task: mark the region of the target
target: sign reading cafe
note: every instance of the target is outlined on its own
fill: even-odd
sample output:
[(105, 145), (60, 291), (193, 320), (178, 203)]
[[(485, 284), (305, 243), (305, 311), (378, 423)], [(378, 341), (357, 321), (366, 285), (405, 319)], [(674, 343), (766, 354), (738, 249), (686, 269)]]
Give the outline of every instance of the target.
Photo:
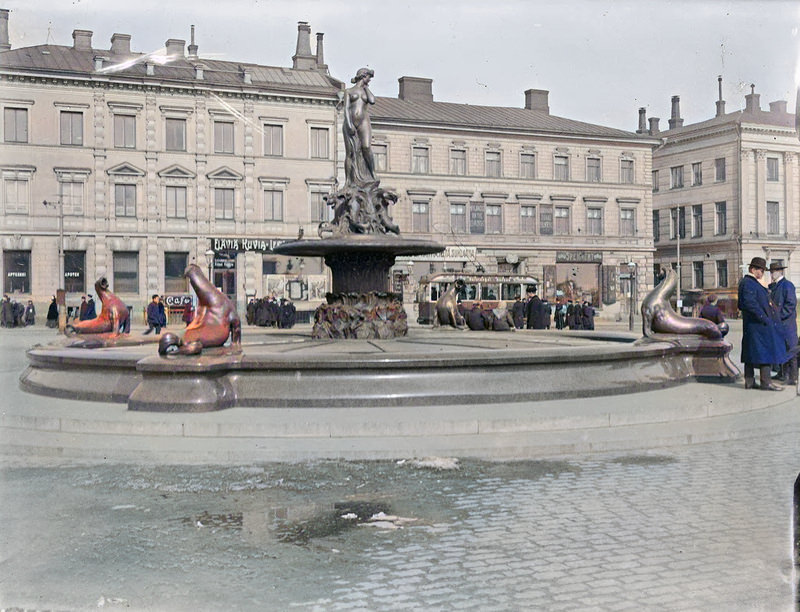
[(256, 252), (267, 253), (271, 252), (275, 247), (286, 241), (286, 239), (268, 238), (221, 238), (215, 237), (211, 239), (211, 250), (218, 251)]

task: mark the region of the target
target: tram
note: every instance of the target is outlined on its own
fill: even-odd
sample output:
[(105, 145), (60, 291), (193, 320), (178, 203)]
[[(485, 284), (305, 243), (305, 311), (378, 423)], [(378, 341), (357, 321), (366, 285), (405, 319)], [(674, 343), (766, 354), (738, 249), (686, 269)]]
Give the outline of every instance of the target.
[(480, 273), (468, 274), (450, 272), (421, 277), (415, 301), (418, 308), (417, 322), (421, 324), (433, 324), (436, 302), (456, 280), (462, 280), (465, 284), (456, 295), (462, 310), (471, 309), (474, 303), (478, 302), (482, 310), (489, 310), (500, 307), (510, 307), (517, 297), (524, 298), (529, 286), (539, 286), (539, 280), (533, 277), (524, 275)]

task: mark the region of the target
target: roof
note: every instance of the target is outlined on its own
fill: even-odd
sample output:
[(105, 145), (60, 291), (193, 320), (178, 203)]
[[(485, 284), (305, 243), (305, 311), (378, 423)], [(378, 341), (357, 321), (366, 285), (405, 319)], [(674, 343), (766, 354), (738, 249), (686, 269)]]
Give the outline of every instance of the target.
[(753, 110), (736, 111), (696, 123), (685, 125), (681, 127), (665, 130), (659, 133), (660, 137), (677, 136), (699, 130), (717, 126), (730, 125), (754, 124), (795, 129), (795, 115), (788, 112), (773, 112), (760, 110)]
[[(0, 69), (11, 69), (45, 73), (49, 75), (68, 76), (101, 76), (145, 80), (201, 83), (213, 86), (245, 87), (242, 74), (244, 67), (251, 72), (252, 86), (290, 93), (314, 93), (322, 95), (334, 95), (340, 88), (339, 82), (325, 73), (314, 70), (300, 70), (247, 63), (216, 60), (200, 58), (172, 57), (162, 66), (155, 57), (154, 76), (147, 76), (145, 62), (153, 56), (147, 54), (135, 53), (122, 55), (103, 49), (76, 49), (70, 46), (52, 45), (39, 45), (29, 47), (0, 51)], [(107, 57), (102, 71), (95, 71), (95, 56)], [(204, 77), (200, 82), (195, 77), (195, 66), (199, 64), (203, 65)]]
[(651, 136), (573, 120), (555, 116), (543, 111), (520, 108), (486, 106), (430, 101), (414, 101), (395, 98), (378, 97), (374, 106), (370, 111), (372, 121), (405, 121), (428, 125), (441, 125), (457, 127), (482, 128), (493, 130), (519, 130), (576, 136), (651, 140)]

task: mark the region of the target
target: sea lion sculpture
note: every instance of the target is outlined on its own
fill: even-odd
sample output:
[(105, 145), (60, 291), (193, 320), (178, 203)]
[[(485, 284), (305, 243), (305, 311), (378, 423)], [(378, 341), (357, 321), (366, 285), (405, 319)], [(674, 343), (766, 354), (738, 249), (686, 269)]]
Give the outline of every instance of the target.
[(109, 334), (109, 338), (115, 338), (121, 335), (121, 329), (125, 327), (130, 315), (127, 307), (119, 298), (109, 291), (109, 285), (106, 277), (100, 277), (95, 284), (95, 290), (102, 304), (101, 312), (96, 318), (72, 323), (67, 325), (65, 329), (65, 335), (80, 334)]
[(235, 352), (241, 351), (241, 322), (233, 302), (216, 288), (205, 276), (200, 267), (191, 263), (184, 272), (184, 277), (188, 278), (198, 298), (198, 307), (195, 317), (187, 327), (182, 338), (172, 333), (163, 334), (159, 342), (159, 354), (163, 356), (171, 354), (194, 355), (200, 354), (204, 348), (220, 347), (231, 337), (231, 349)]
[(457, 279), (449, 289), (445, 293), (440, 296), (435, 305), (435, 314), (433, 322), (433, 327), (445, 326), (449, 326), (461, 329), (465, 329), (465, 323), (464, 318), (458, 313), (457, 297), (457, 293), (465, 284), (463, 280)]
[(724, 323), (718, 325), (706, 319), (691, 317), (684, 317), (675, 312), (669, 301), (669, 297), (677, 287), (677, 277), (674, 271), (670, 269), (662, 282), (653, 289), (644, 299), (641, 306), (643, 333), (644, 337), (652, 337), (655, 333), (674, 334), (697, 334), (713, 340), (721, 339), (728, 332), (728, 325)]

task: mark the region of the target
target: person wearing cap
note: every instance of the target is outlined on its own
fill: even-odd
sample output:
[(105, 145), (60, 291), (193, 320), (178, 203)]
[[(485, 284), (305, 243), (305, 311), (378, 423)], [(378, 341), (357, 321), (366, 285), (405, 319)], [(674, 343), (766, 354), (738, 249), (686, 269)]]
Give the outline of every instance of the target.
[(784, 277), (784, 271), (787, 267), (780, 261), (772, 261), (769, 267), (772, 282), (769, 286), (771, 298), (777, 310), (780, 321), (780, 328), (790, 359), (782, 364), (777, 378), (791, 385), (797, 385), (797, 356), (796, 349), (798, 342), (796, 315), (797, 300), (795, 287), (793, 283)]
[[(779, 322), (777, 312), (770, 298), (769, 292), (762, 282), (767, 266), (764, 258), (754, 256), (748, 267), (748, 273), (744, 275), (738, 286), (738, 306), (742, 313), (743, 331), (741, 357), (745, 370), (745, 389), (759, 388), (766, 391), (779, 391), (784, 389), (771, 381), (771, 364), (787, 362), (788, 358), (783, 337), (779, 329)], [(760, 384), (758, 388), (755, 383), (755, 368), (759, 368)]]

